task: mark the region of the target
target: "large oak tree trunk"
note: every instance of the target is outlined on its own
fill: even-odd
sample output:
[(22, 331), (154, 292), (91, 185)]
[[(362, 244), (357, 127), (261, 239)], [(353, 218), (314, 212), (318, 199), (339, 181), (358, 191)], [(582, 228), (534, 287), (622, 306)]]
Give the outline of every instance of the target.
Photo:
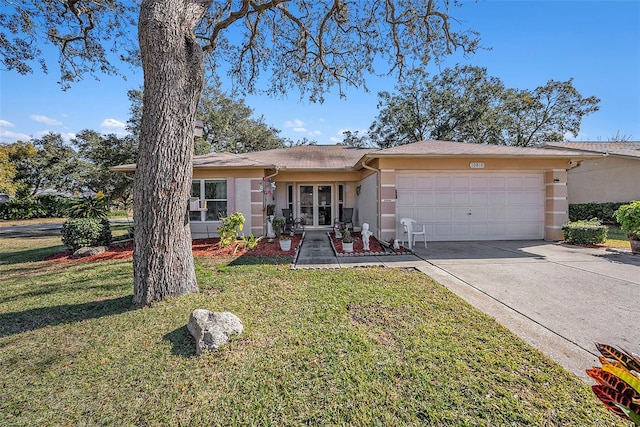
[(134, 306), (142, 306), (172, 296), (198, 292), (191, 246), (190, 228), (188, 222), (188, 206), (192, 174), (193, 133), (197, 104), (201, 93), (204, 77), (204, 67), (202, 50), (194, 35), (193, 29), (210, 3), (185, 0), (144, 0), (141, 7), (138, 32), (144, 73), (143, 113), (140, 131), (139, 154), (134, 184), (134, 220), (135, 228), (134, 251)]

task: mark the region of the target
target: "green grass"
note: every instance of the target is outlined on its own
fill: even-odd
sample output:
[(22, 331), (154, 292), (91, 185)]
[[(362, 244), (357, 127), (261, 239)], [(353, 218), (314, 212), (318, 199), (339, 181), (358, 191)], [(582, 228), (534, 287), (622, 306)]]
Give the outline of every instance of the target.
[(625, 249), (630, 249), (630, 245), (629, 240), (626, 233), (621, 230), (620, 227), (614, 226), (608, 226), (607, 239), (604, 245), (608, 247), (614, 248)]
[[(435, 282), (417, 272), (376, 268), (358, 269), (292, 271), (281, 265), (218, 264), (206, 259), (196, 260), (200, 294), (171, 299), (146, 309), (131, 310), (132, 270), (129, 260), (94, 263), (34, 262), (37, 256), (56, 251), (57, 239), (35, 241), (0, 239), (0, 425), (291, 425), (596, 426), (625, 425), (603, 409), (586, 385)], [(198, 357), (185, 326), (191, 311), (196, 308), (233, 312), (243, 320), (244, 333), (216, 352)]]

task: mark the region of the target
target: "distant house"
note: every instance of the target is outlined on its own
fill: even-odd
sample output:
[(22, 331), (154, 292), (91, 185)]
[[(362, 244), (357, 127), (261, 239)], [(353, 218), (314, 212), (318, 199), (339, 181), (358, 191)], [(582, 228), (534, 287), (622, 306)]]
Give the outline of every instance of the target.
[(596, 155), (596, 158), (582, 160), (568, 172), (568, 195), (569, 203), (574, 204), (596, 202), (626, 202), (634, 200), (640, 200), (640, 142), (547, 142), (544, 147), (551, 150), (573, 151), (577, 153)]
[[(329, 229), (345, 208), (353, 208), (356, 229), (366, 221), (375, 235), (387, 240), (404, 232), (399, 222), (401, 218), (410, 217), (426, 225), (428, 240), (436, 241), (547, 239), (556, 241), (562, 238), (561, 226), (568, 220), (567, 172), (573, 164), (594, 157), (574, 151), (472, 144), (443, 141), (424, 141), (388, 149), (354, 148), (338, 145), (308, 145), (242, 154), (216, 153), (194, 157), (190, 212), (192, 236), (196, 237), (215, 236), (220, 216), (239, 211), (246, 217), (245, 230), (259, 236), (266, 232), (266, 206), (275, 204), (275, 214), (281, 217), (283, 208), (290, 210), (295, 218), (304, 218), (309, 228)], [(135, 172), (135, 165), (123, 165), (112, 169), (127, 173)]]

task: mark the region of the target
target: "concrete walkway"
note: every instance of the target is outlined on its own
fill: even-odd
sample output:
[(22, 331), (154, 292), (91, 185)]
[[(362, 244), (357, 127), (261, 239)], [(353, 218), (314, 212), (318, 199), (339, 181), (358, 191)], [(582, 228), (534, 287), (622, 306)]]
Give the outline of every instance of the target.
[(421, 244), (414, 248), (416, 255), (390, 256), (362, 256), (336, 257), (325, 232), (307, 231), (294, 268), (337, 268), (363, 266), (378, 266), (416, 269), (427, 275), (494, 319), (584, 381), (589, 382), (584, 369), (599, 365), (594, 343), (599, 342), (618, 346), (637, 353), (640, 349), (640, 331), (636, 326), (640, 311), (640, 256), (631, 255), (629, 251), (609, 250), (605, 248), (585, 248), (541, 241), (453, 242), (430, 242), (426, 250)]
[(416, 255), (394, 255), (372, 256), (361, 256), (357, 255), (349, 256), (336, 256), (331, 245), (327, 231), (306, 230), (303, 241), (294, 264), (294, 269), (326, 269), (352, 267), (367, 267), (374, 266), (400, 268), (417, 268), (421, 266), (426, 266), (428, 263)]

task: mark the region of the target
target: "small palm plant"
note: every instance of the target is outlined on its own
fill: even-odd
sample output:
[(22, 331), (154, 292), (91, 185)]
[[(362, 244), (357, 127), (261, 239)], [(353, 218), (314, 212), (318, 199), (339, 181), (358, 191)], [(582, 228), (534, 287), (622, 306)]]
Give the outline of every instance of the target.
[(343, 244), (344, 243), (353, 243), (353, 237), (352, 237), (350, 232), (348, 226), (344, 228), (342, 239)]
[(603, 367), (594, 367), (585, 371), (598, 384), (591, 387), (593, 391), (609, 410), (622, 417), (631, 421), (640, 427), (640, 358), (635, 354), (619, 350), (609, 345), (595, 344), (602, 355), (599, 359)]

